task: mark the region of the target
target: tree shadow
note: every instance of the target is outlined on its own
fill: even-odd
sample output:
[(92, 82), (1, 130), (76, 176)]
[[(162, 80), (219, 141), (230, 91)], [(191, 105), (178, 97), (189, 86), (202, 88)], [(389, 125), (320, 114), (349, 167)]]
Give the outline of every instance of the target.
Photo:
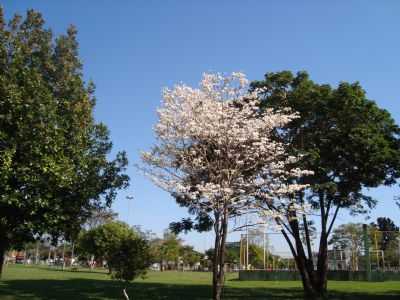
[[(68, 300), (72, 299), (76, 300), (85, 299), (101, 300), (108, 299), (123, 299), (122, 290), (125, 286), (131, 300), (154, 300), (158, 299), (169, 300), (200, 300), (211, 299), (211, 287), (207, 285), (186, 284), (170, 284), (152, 283), (139, 281), (126, 284), (117, 281), (107, 280), (83, 279), (52, 280), (15, 280), (3, 281), (0, 287), (0, 299), (7, 299), (54, 300), (52, 299)], [(236, 300), (256, 299), (297, 300), (303, 299), (302, 289), (298, 288), (277, 288), (259, 287), (255, 288), (226, 286), (223, 292), (223, 299)], [(391, 300), (400, 299), (400, 295), (398, 291), (387, 291), (387, 292), (375, 295), (358, 293), (336, 292), (330, 293), (328, 299), (333, 300)]]
[(77, 269), (74, 269), (69, 267), (64, 269), (55, 267), (51, 267), (45, 266), (47, 267), (42, 267), (38, 266), (40, 267), (34, 267), (37, 269), (41, 269), (47, 271), (61, 272), (66, 273), (66, 272), (73, 273), (77, 273), (96, 274), (108, 274), (108, 271), (104, 269), (93, 269), (93, 270), (81, 268)]

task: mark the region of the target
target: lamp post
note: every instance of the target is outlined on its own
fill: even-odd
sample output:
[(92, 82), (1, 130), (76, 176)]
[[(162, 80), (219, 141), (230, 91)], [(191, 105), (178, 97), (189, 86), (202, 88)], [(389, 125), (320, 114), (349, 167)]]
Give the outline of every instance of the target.
[(126, 199), (129, 200), (128, 207), (128, 219), (131, 219), (131, 200), (135, 199), (134, 198), (133, 196), (129, 195), (128, 196), (127, 194)]

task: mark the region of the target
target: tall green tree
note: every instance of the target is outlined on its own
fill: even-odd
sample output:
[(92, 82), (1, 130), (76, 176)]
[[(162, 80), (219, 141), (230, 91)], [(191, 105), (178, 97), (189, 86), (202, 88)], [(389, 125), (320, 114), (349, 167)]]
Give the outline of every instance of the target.
[(109, 156), (112, 146), (106, 125), (94, 122), (93, 113), (95, 101), (93, 84), (84, 82), (81, 63), (78, 56), (77, 31), (73, 26), (69, 27), (66, 34), (54, 38), (51, 30), (44, 27), (44, 21), (40, 13), (29, 10), (24, 18), (18, 15), (14, 16), (7, 25), (0, 7), (0, 266), (3, 266), (3, 253), (11, 246), (22, 242), (46, 232), (54, 236), (62, 235), (66, 238), (70, 238), (78, 232), (81, 224), (89, 217), (93, 208), (110, 205), (116, 195), (118, 189), (127, 186), (129, 178), (123, 173), (128, 162), (124, 152), (117, 153), (116, 158), (109, 160)]
[[(252, 88), (264, 88), (262, 108), (272, 108), (281, 109), (286, 107), (298, 113), (299, 117), (287, 125), (285, 129), (276, 132), (276, 136), (289, 144), (292, 153), (304, 155), (302, 160), (295, 165), (304, 169), (313, 171), (314, 175), (306, 177), (301, 183), (310, 184), (309, 188), (292, 199), (296, 204), (310, 203), (313, 209), (318, 210), (320, 227), (319, 249), (316, 265), (314, 265), (307, 218), (306, 214), (298, 214), (294, 208), (289, 206), (285, 217), (280, 219), (283, 233), (291, 249), (301, 275), (305, 292), (310, 298), (326, 294), (327, 284), (327, 254), (328, 238), (340, 209), (348, 209), (353, 213), (362, 213), (374, 207), (376, 201), (364, 193), (363, 188), (394, 184), (399, 175), (400, 165), (400, 129), (387, 111), (378, 107), (374, 101), (368, 99), (359, 83), (341, 82), (336, 88), (326, 84), (318, 84), (311, 80), (306, 72), (300, 72), (295, 75), (288, 71), (274, 73), (266, 73), (264, 80), (252, 82)], [(301, 239), (301, 229), (304, 229), (305, 241)], [(294, 243), (289, 239), (290, 234), (294, 238)]]

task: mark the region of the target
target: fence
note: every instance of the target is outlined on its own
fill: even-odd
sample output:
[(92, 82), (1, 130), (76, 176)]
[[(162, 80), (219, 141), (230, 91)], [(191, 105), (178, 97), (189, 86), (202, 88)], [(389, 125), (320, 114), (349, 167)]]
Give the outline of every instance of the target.
[[(328, 254), (328, 269), (331, 273), (333, 277), (338, 276), (347, 277), (352, 276), (357, 277), (358, 272), (368, 272), (372, 274), (375, 272), (400, 273), (400, 233), (397, 231), (380, 231), (373, 227), (365, 225), (364, 230), (361, 226), (358, 232), (343, 233), (337, 232), (333, 237), (329, 239)], [(281, 271), (285, 272), (297, 270), (295, 261), (283, 236), (278, 232), (266, 232), (261, 229), (249, 230), (240, 236), (240, 258), (239, 269), (249, 271), (263, 270), (276, 272)], [(317, 259), (319, 240), (319, 234), (314, 232), (311, 239), (311, 243), (314, 265), (316, 265)], [(353, 275), (338, 275), (341, 271), (352, 272)], [(380, 275), (368, 275), (378, 278)]]

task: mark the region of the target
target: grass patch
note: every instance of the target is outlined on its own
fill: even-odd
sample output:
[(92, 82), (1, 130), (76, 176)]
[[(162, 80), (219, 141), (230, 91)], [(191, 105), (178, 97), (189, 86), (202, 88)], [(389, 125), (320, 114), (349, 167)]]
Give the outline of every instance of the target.
[[(30, 299), (35, 300), (71, 299), (75, 300), (86, 299), (123, 299), (122, 290), (125, 286), (122, 282), (112, 280), (104, 271), (92, 271), (85, 269), (63, 271), (55, 268), (15, 265), (5, 267), (3, 278), (0, 282), (0, 300)], [(140, 299), (147, 300), (159, 299), (170, 300), (210, 299), (211, 291), (211, 274), (196, 272), (150, 272), (145, 279), (138, 279), (126, 286), (131, 299), (136, 300)], [(296, 300), (303, 299), (301, 286), (300, 282), (288, 281), (237, 281), (237, 274), (229, 274), (224, 291), (224, 299), (234, 300), (257, 299), (285, 299)], [(400, 282), (346, 282), (330, 281), (329, 286), (329, 299), (334, 300), (390, 300), (400, 299)]]

